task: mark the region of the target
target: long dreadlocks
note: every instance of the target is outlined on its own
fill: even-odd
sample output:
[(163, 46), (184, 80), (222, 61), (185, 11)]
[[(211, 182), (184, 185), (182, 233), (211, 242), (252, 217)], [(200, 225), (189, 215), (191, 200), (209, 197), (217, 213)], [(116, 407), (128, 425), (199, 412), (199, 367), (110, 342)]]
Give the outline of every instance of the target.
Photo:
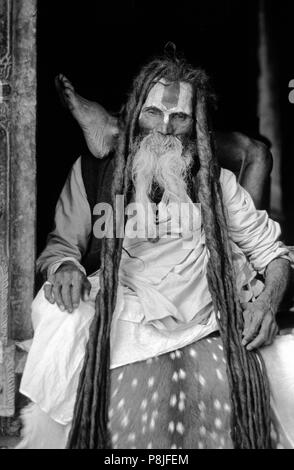
[[(132, 89), (121, 117), (121, 130), (115, 154), (115, 170), (112, 191), (113, 208), (115, 216), (115, 198), (119, 193), (124, 195), (125, 204), (128, 204), (131, 191), (131, 172), (139, 114), (148, 94), (154, 83), (164, 78), (170, 81), (183, 81), (192, 84), (194, 90), (195, 128), (196, 145), (195, 154), (199, 160), (200, 168), (193, 181), (191, 197), (201, 203), (207, 247), (210, 256), (207, 271), (207, 280), (217, 317), (227, 363), (227, 373), (232, 404), (231, 433), (235, 448), (270, 448), (270, 412), (268, 383), (261, 359), (255, 352), (248, 352), (241, 343), (243, 324), (242, 312), (235, 285), (231, 250), (226, 221), (226, 216), (219, 179), (220, 169), (214, 153), (213, 137), (208, 118), (208, 107), (214, 97), (210, 87), (208, 78), (204, 71), (198, 68), (194, 68), (183, 59), (165, 57), (154, 60), (144, 67), (134, 81)], [(110, 329), (113, 312), (115, 308), (119, 266), (121, 257), (123, 240), (114, 234), (114, 238), (102, 240), (100, 290), (96, 300), (96, 312), (91, 326), (84, 364), (80, 377), (72, 427), (68, 443), (69, 448), (105, 449), (111, 447), (108, 426), (108, 413), (110, 386)]]

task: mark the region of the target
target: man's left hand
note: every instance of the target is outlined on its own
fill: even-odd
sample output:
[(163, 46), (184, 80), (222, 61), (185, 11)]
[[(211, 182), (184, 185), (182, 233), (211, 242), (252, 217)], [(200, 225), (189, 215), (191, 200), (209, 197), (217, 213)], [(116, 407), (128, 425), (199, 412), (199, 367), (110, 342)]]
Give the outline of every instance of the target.
[(246, 348), (247, 350), (251, 350), (271, 344), (278, 332), (278, 328), (275, 317), (275, 313), (271, 307), (269, 302), (257, 299), (256, 301), (242, 304), (243, 310), (244, 326), (242, 343)]

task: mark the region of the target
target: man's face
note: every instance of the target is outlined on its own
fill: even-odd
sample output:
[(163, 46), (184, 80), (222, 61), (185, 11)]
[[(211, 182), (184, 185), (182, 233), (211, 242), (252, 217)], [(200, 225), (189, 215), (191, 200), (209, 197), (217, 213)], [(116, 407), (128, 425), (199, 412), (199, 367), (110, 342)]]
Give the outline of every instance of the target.
[(191, 133), (192, 125), (192, 87), (189, 83), (183, 82), (174, 82), (170, 83), (163, 79), (156, 83), (151, 89), (143, 106), (139, 118), (139, 125), (141, 130), (145, 133), (156, 131), (165, 135), (186, 136)]

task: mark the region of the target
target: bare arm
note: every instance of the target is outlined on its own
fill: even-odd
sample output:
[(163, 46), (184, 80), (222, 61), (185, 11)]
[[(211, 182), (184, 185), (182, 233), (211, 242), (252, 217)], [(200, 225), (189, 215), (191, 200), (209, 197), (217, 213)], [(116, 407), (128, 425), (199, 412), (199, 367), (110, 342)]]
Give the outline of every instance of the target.
[(226, 133), (220, 132), (215, 132), (216, 142), (216, 149), (218, 158), (221, 166), (233, 172), (236, 176), (240, 184), (248, 191), (252, 198), (257, 209), (267, 210), (269, 205), (270, 176), (273, 163), (273, 159), (270, 150), (266, 145), (239, 132)]
[(282, 300), (290, 280), (290, 263), (287, 259), (277, 258), (270, 262), (265, 271), (265, 287), (256, 301), (244, 305), (245, 309), (243, 313), (244, 319), (244, 333), (243, 344), (250, 350), (257, 348), (263, 345), (271, 344), (278, 330), (276, 322), (276, 315), (279, 306)]
[(265, 287), (263, 292), (261, 293), (260, 298), (264, 301), (268, 303), (273, 311), (277, 312), (279, 306), (282, 300), (289, 283), (290, 279), (290, 272), (291, 270), (290, 263), (287, 259), (279, 258), (272, 261), (268, 266), (265, 273)]

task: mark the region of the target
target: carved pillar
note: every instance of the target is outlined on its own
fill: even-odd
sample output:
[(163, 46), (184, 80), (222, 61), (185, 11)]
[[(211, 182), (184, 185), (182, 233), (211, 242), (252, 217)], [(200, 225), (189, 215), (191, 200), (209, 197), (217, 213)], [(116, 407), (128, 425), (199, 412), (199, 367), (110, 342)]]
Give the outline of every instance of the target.
[(35, 250), (35, 174), (36, 170), (35, 157), (36, 103), (36, 30), (36, 0), (0, 0), (0, 161), (0, 416), (12, 416), (14, 412), (14, 383), (15, 353), (14, 340), (23, 340), (31, 336), (30, 305), (33, 297)]

